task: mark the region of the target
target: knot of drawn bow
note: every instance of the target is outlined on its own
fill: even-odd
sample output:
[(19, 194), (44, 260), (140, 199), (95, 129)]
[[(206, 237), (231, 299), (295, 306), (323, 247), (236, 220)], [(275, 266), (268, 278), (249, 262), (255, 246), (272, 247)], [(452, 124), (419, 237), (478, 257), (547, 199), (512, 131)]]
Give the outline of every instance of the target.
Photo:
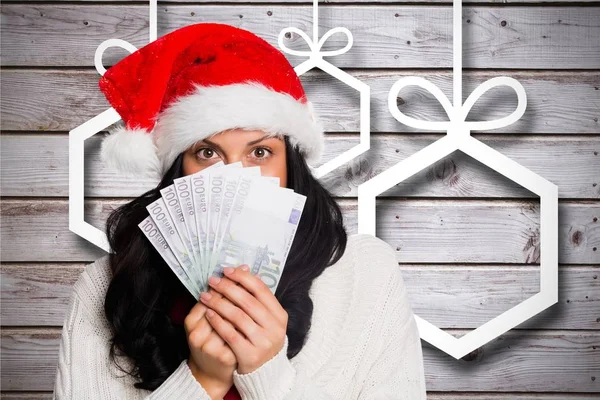
[[(307, 57), (314, 59), (320, 59), (327, 56), (333, 56), (346, 53), (353, 46), (353, 38), (351, 33), (347, 28), (339, 27), (331, 29), (317, 41), (316, 36), (313, 41), (306, 33), (295, 27), (287, 27), (289, 28), (282, 29), (278, 37), (278, 43), (280, 48), (285, 52), (291, 55)], [(294, 50), (287, 47), (283, 41), (284, 37), (288, 33), (294, 33), (300, 36), (308, 45), (310, 50)], [(337, 33), (344, 33), (347, 39), (347, 44), (342, 48), (334, 50), (322, 51), (321, 49), (326, 41), (333, 35)]]
[[(526, 94), (522, 85), (515, 79), (508, 77), (497, 77), (489, 79), (477, 87), (468, 97), (464, 103), (453, 106), (450, 101), (438, 87), (424, 78), (411, 76), (399, 79), (390, 90), (388, 98), (388, 105), (391, 113), (398, 121), (408, 126), (423, 130), (452, 131), (490, 130), (507, 126), (517, 121), (524, 113), (526, 106)], [(400, 91), (406, 86), (418, 86), (426, 90), (433, 95), (444, 109), (448, 117), (448, 121), (426, 121), (407, 116), (398, 109), (396, 100)], [(513, 89), (517, 95), (518, 102), (515, 110), (508, 116), (492, 120), (482, 121), (465, 121), (472, 107), (477, 101), (482, 96), (489, 90), (500, 86), (507, 86)]]

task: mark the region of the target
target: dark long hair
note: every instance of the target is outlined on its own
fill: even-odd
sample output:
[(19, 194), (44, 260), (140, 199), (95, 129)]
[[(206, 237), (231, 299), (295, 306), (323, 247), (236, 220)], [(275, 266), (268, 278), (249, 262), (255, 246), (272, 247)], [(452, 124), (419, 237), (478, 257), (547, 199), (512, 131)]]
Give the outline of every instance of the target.
[[(106, 233), (113, 252), (108, 256), (113, 276), (106, 294), (104, 309), (106, 317), (113, 331), (109, 356), (119, 369), (137, 378), (136, 388), (154, 390), (163, 383), (190, 353), (183, 325), (173, 322), (168, 314), (176, 296), (187, 291), (137, 226), (148, 214), (146, 206), (161, 197), (160, 189), (172, 184), (174, 179), (182, 176), (183, 152), (178, 157), (157, 186), (112, 212), (106, 221)], [(287, 332), (289, 343), (287, 353), (288, 358), (294, 357), (302, 349), (311, 324), (313, 305), (308, 293), (314, 279), (343, 255), (346, 247), (347, 237), (340, 208), (330, 194), (312, 175), (299, 148), (291, 146), (288, 137), (284, 136), (286, 149), (287, 169), (287, 187), (307, 197), (306, 204), (275, 295), (288, 314)], [(115, 354), (124, 355), (133, 361), (133, 367), (125, 370), (117, 361)]]

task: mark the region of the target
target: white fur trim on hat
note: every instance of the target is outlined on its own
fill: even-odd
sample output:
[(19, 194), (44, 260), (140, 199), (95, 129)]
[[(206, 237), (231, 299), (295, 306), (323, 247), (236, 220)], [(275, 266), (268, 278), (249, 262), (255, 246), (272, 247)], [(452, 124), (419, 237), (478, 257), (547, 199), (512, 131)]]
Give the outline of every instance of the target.
[(157, 116), (153, 134), (158, 157), (162, 164), (161, 175), (169, 168), (178, 155), (200, 140), (230, 129), (263, 130), (268, 134), (289, 136), (290, 144), (298, 146), (305, 156), (307, 163), (312, 164), (320, 160), (324, 145), (323, 128), (315, 116), (310, 102), (302, 103), (289, 94), (272, 90), (258, 82), (249, 81), (244, 83), (239, 83), (222, 86), (205, 86), (195, 85), (195, 90), (190, 94), (177, 98)]
[(108, 136), (102, 140), (101, 147), (101, 158), (105, 164), (123, 174), (134, 176), (144, 175), (154, 179), (158, 179), (162, 176), (161, 171), (161, 165), (152, 139), (152, 135), (143, 129), (129, 129), (121, 124), (110, 131)]

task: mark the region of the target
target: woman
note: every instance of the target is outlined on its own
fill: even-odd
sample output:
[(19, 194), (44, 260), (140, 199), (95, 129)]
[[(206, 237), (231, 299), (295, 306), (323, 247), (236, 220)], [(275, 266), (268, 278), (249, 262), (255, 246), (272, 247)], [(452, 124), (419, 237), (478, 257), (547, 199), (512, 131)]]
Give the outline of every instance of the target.
[[(62, 333), (54, 394), (59, 399), (300, 399), (425, 399), (425, 382), (419, 334), (393, 248), (376, 237), (363, 234), (346, 236), (340, 207), (313, 176), (308, 163), (319, 161), (324, 135), (294, 69), (279, 51), (249, 31), (220, 24), (195, 24), (173, 32), (135, 52), (108, 70), (100, 81), (100, 88), (126, 123), (103, 140), (102, 159), (123, 173), (147, 173), (161, 178), (158, 186), (114, 211), (107, 220), (106, 233), (113, 253), (88, 265), (76, 283)], [(244, 166), (260, 166), (262, 175), (279, 177), (281, 186), (290, 188), (308, 198), (275, 295), (243, 266), (225, 269), (222, 279), (211, 279), (210, 290), (194, 300), (136, 226), (148, 215), (145, 207), (160, 196), (160, 189), (173, 183), (173, 179), (200, 171), (219, 161), (229, 163), (241, 161)]]

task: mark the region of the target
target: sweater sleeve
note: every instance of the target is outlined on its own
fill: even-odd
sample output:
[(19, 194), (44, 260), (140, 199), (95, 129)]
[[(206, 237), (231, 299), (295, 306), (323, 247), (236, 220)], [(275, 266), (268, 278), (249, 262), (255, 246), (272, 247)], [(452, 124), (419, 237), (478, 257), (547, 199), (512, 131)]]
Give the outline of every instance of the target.
[(402, 274), (397, 262), (395, 252), (388, 244), (377, 238), (373, 246), (384, 247), (379, 253), (377, 268), (388, 273), (383, 274), (386, 278), (381, 293), (386, 300), (377, 322), (379, 333), (385, 339), (377, 350), (372, 349), (377, 355), (376, 360), (367, 373), (357, 400), (375, 400), (391, 398), (401, 400), (426, 400), (426, 387), (421, 340), (415, 317), (409, 300), (408, 293)]
[(288, 337), (286, 335), (283, 347), (275, 356), (253, 372), (246, 374), (239, 374), (234, 370), (233, 380), (242, 400), (312, 400), (316, 399), (323, 400), (335, 400), (325, 390), (317, 386), (295, 369), (291, 362), (287, 357)]
[[(352, 399), (359, 400), (380, 400), (387, 399), (410, 400), (426, 400), (426, 392), (423, 359), (420, 336), (401, 273), (392, 250), (386, 243), (380, 258), (382, 270), (387, 270), (385, 285), (380, 292), (381, 299), (385, 299), (385, 303), (373, 324), (376, 329), (372, 334), (375, 340), (359, 344), (367, 347), (365, 360), (372, 360), (365, 375), (358, 375), (354, 378), (361, 380), (359, 393)], [(283, 346), (279, 353), (256, 370), (247, 374), (234, 373), (234, 382), (243, 400), (310, 400), (317, 399), (328, 400), (349, 399), (344, 393), (330, 393), (316, 384), (314, 379), (303, 375), (286, 357), (288, 341), (287, 335)], [(367, 259), (359, 261), (366, 263)], [(375, 245), (380, 247), (382, 242)]]
[(95, 322), (94, 314), (87, 309), (74, 290), (70, 300), (69, 309), (64, 321), (60, 343), (53, 395), (53, 399), (61, 400), (86, 398), (91, 400), (130, 399), (165, 400), (170, 399), (211, 400), (210, 396), (193, 376), (185, 359), (178, 367), (158, 388), (151, 392), (147, 390), (135, 388), (131, 376), (117, 375), (109, 357), (109, 338), (106, 329), (100, 324)]
[[(420, 337), (414, 316), (409, 308), (399, 314), (400, 318), (390, 318), (394, 321), (391, 327), (397, 329), (384, 348), (371, 368), (357, 400), (378, 400), (394, 398), (400, 400), (426, 400), (426, 391), (423, 359)], [(284, 346), (278, 354), (255, 371), (247, 374), (239, 374), (234, 371), (234, 383), (243, 400), (310, 400), (314, 399), (333, 400), (334, 398), (306, 377), (299, 374), (286, 356), (288, 341), (287, 335)]]
[(399, 329), (398, 334), (389, 341), (375, 364), (371, 369), (363, 385), (363, 389), (357, 400), (375, 400), (392, 398), (400, 400), (426, 400), (426, 390), (421, 341), (414, 315), (410, 313), (403, 313), (401, 318), (396, 319), (395, 326)]

